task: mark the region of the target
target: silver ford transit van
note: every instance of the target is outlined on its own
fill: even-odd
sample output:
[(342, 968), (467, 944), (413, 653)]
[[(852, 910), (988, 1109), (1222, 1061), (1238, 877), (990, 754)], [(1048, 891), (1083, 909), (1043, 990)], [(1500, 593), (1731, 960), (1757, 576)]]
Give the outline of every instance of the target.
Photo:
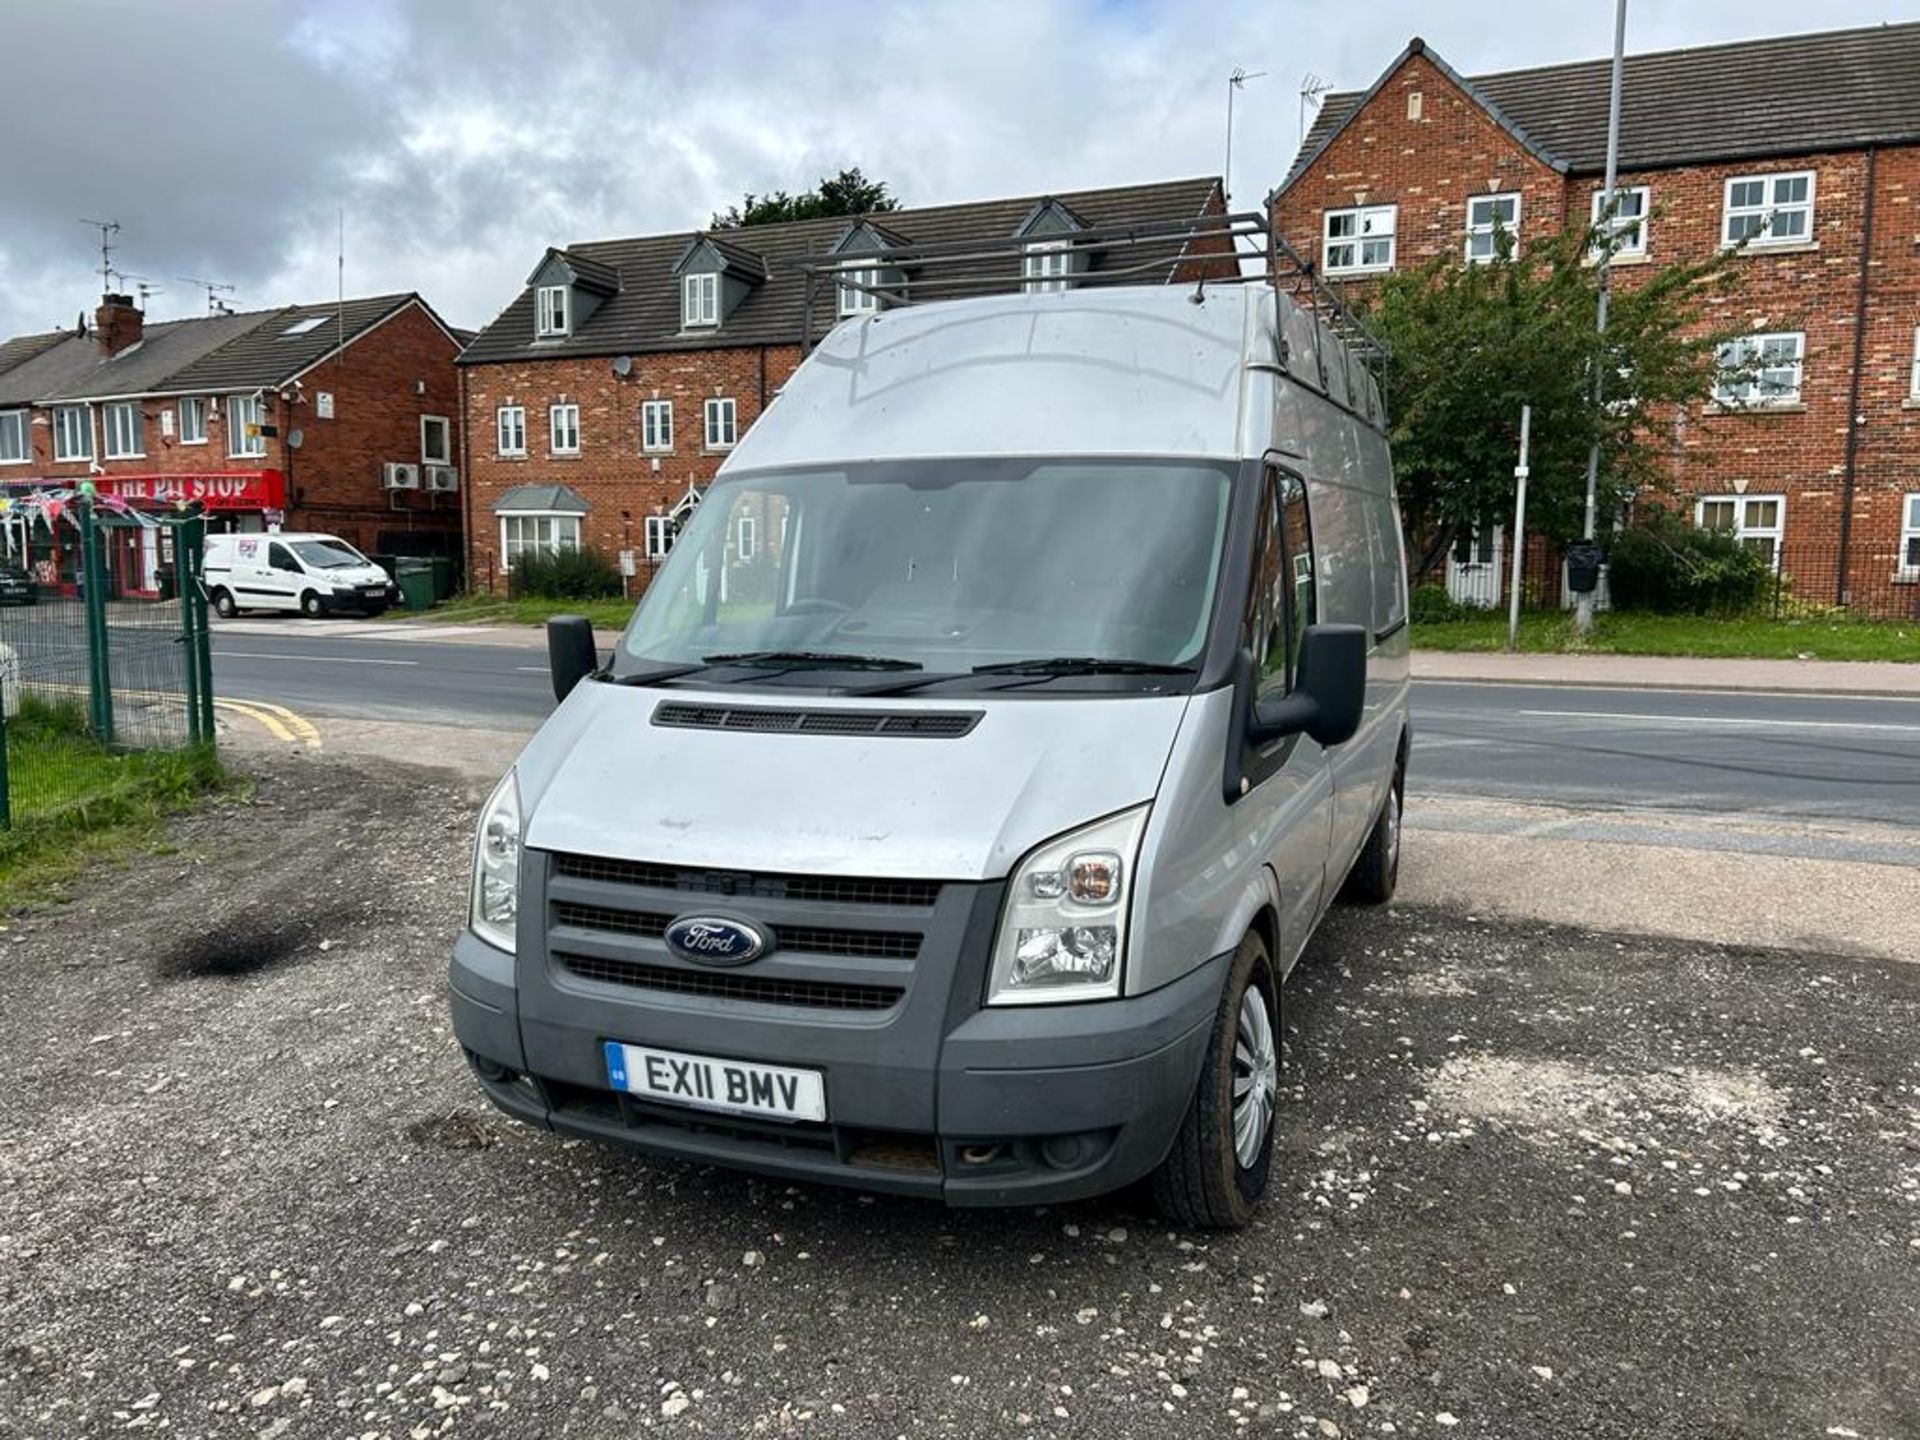
[(451, 959), (452, 1017), (478, 1082), (498, 1107), (530, 1123), (665, 1155), (969, 1205), (1033, 1204), (1084, 1196), (1146, 1179), (1171, 1218), (1199, 1227), (1244, 1225), (1269, 1182), (1283, 981), (1334, 897), (1383, 902), (1394, 888), (1409, 734), (1407, 581), (1377, 383), (1313, 307), (1261, 283), (1026, 292), (888, 309), (834, 328), (724, 464), (610, 656), (597, 654), (585, 621), (555, 621), (548, 635), (559, 706), (485, 804), (475, 853), (470, 922)]

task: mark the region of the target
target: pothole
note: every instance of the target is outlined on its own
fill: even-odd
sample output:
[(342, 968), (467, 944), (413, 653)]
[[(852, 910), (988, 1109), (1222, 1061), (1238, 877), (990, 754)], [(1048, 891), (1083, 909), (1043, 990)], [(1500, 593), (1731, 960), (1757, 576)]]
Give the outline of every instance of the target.
[(1694, 1129), (1731, 1125), (1766, 1135), (1776, 1131), (1787, 1109), (1787, 1096), (1754, 1072), (1686, 1067), (1621, 1074), (1554, 1060), (1471, 1056), (1449, 1059), (1429, 1081), (1428, 1096), (1437, 1107), (1461, 1117), (1499, 1123), (1538, 1140), (1564, 1136), (1579, 1128), (1612, 1130), (1655, 1123), (1679, 1124)]
[(458, 1151), (476, 1151), (488, 1149), (496, 1143), (497, 1136), (485, 1118), (470, 1111), (455, 1111), (445, 1114), (426, 1117), (407, 1125), (406, 1134), (410, 1140), (437, 1148)]

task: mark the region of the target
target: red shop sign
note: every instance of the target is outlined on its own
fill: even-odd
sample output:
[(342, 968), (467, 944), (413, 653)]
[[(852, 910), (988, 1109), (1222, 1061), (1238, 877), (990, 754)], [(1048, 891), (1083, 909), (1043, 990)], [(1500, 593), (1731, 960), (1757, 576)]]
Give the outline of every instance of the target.
[(102, 476), (95, 479), (96, 492), (148, 507), (167, 507), (176, 502), (199, 501), (209, 510), (218, 511), (285, 509), (285, 475), (277, 471), (169, 475)]

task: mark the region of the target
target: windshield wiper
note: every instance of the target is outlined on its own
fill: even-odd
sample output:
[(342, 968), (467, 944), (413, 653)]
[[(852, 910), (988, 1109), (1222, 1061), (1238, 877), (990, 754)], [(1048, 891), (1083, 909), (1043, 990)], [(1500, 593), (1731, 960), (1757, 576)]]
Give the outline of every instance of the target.
[(866, 656), (828, 652), (768, 650), (707, 655), (702, 658), (708, 666), (739, 665), (795, 668), (804, 667), (835, 669), (904, 671), (923, 669), (919, 662), (891, 657)]
[(602, 676), (609, 683), (624, 686), (645, 687), (682, 677), (709, 668), (706, 664), (698, 663), (686, 663), (667, 666), (659, 669), (616, 676), (609, 674)]
[(1192, 673), (1196, 667), (1190, 665), (1174, 664), (1135, 659), (1063, 656), (1048, 658), (1036, 658), (972, 666), (972, 674), (1052, 675), (1137, 674), (1179, 674)]

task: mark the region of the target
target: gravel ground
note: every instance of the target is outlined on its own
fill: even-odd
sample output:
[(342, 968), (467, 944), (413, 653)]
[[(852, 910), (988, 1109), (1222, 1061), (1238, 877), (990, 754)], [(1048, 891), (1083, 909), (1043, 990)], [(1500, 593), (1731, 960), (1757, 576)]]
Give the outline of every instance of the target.
[(1131, 1197), (1041, 1212), (962, 1213), (649, 1161), (517, 1127), (480, 1102), (452, 1045), (442, 998), (444, 954), (462, 905), (471, 788), (443, 772), (319, 761), (268, 761), (254, 801), (182, 822), (177, 850), (98, 877), (86, 898), (0, 936), (0, 1436), (65, 1438), (149, 1427), (187, 1436), (1120, 1436), (1891, 1437), (1920, 1435), (1920, 968), (1535, 928), (1428, 908), (1338, 914), (1290, 984), (1280, 1174), (1261, 1224), (1235, 1238), (1170, 1233)]

